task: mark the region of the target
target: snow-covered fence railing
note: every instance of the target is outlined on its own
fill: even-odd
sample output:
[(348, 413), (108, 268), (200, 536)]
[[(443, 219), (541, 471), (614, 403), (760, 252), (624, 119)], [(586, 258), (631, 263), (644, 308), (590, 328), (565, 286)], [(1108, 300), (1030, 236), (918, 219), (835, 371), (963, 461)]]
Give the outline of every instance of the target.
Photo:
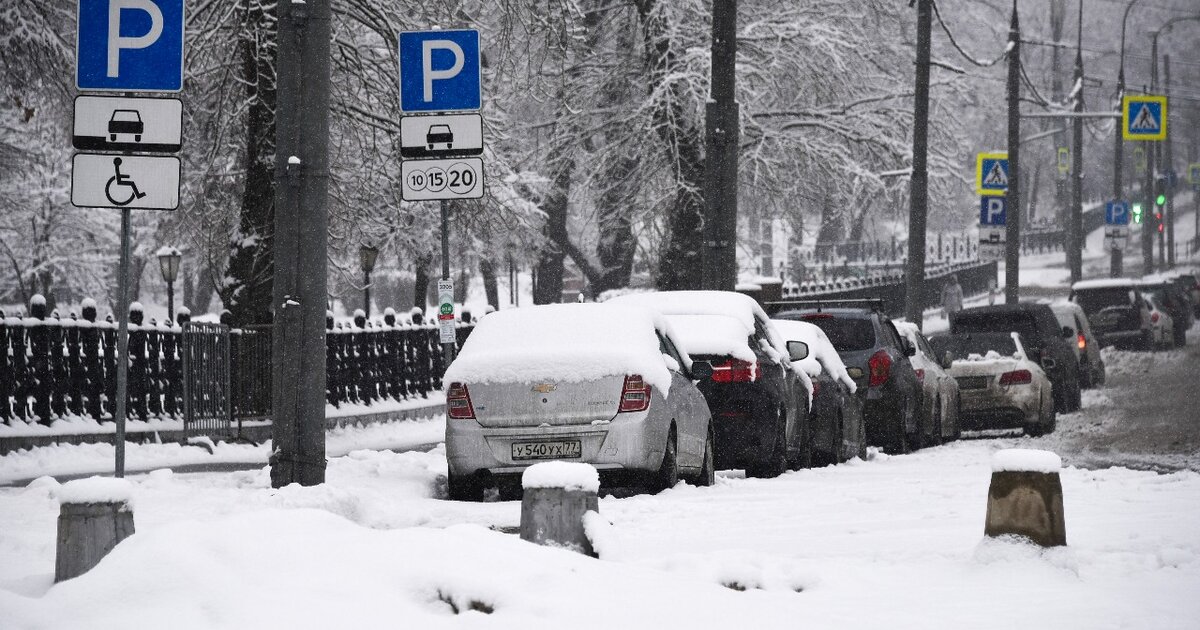
[[(832, 281), (800, 284), (788, 283), (783, 286), (783, 301), (794, 300), (812, 300), (883, 299), (885, 311), (893, 317), (903, 315), (906, 291), (903, 274), (897, 272), (884, 276), (861, 279), (843, 279)], [(965, 296), (985, 293), (996, 286), (997, 263), (993, 262), (983, 263), (974, 261), (934, 265), (926, 268), (923, 302), (926, 309), (940, 306), (942, 289), (952, 276), (957, 276)], [(778, 312), (781, 307), (768, 305), (768, 312)]]
[[(0, 423), (52, 423), (56, 418), (85, 417), (99, 422), (112, 421), (116, 376), (116, 326), (110, 317), (99, 321), (94, 303), (86, 301), (80, 317), (73, 313), (65, 318), (47, 313), (44, 302), (33, 301), (27, 317), (8, 317), (0, 310)], [(327, 323), (327, 401), (335, 407), (348, 403), (367, 405), (379, 400), (423, 397), (440, 388), (445, 368), (435, 323), (402, 323), (390, 311), (380, 323), (358, 318), (353, 323), (335, 324), (331, 317)], [(183, 418), (182, 330), (179, 325), (144, 321), (140, 305), (131, 308), (129, 332), (129, 387), (127, 397), (128, 418), (141, 420)], [(270, 386), (271, 342), (270, 325), (230, 330), (229, 369), (233, 419), (265, 419), (271, 416)], [(464, 341), (474, 325), (459, 323), (458, 344)]]

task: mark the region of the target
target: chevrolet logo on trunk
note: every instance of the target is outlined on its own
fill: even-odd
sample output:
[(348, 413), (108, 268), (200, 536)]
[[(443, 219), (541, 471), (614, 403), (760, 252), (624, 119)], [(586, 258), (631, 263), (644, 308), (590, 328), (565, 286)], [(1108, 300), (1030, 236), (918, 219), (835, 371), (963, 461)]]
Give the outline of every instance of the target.
[(531, 391), (536, 392), (542, 394), (546, 394), (551, 392), (556, 389), (556, 385), (552, 383), (544, 383), (542, 384), (536, 384), (532, 386)]

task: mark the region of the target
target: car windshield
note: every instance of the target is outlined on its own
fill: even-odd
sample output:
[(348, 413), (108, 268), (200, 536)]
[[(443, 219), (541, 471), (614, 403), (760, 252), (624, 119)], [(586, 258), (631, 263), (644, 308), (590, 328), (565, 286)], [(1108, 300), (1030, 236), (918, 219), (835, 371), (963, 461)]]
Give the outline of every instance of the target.
[(873, 348), (876, 344), (875, 332), (871, 320), (866, 318), (840, 318), (827, 314), (818, 313), (802, 315), (801, 319), (817, 326), (823, 330), (836, 350), (842, 352), (867, 350)]
[(955, 334), (966, 333), (1016, 332), (1022, 335), (1027, 341), (1041, 338), (1032, 315), (1026, 312), (993, 313), (965, 314), (961, 313), (953, 320), (952, 329)]
[(1002, 333), (981, 333), (973, 334), (940, 335), (929, 339), (930, 344), (939, 357), (949, 351), (953, 359), (967, 359), (971, 354), (985, 356), (991, 350), (1003, 356), (1011, 356), (1017, 353), (1016, 343), (1010, 334)]
[(1126, 307), (1131, 306), (1130, 289), (1123, 287), (1112, 287), (1114, 288), (1094, 289), (1076, 292), (1074, 300), (1088, 315), (1096, 313), (1106, 308), (1117, 307)]

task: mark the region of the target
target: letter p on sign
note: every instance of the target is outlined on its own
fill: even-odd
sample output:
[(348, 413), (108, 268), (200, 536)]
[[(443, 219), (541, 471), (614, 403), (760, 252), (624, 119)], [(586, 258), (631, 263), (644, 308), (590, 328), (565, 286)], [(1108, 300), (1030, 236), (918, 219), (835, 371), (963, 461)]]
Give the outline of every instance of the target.
[(184, 35), (184, 0), (79, 0), (76, 60), (76, 85), (81, 91), (176, 92), (182, 90)]
[(985, 225), (1002, 226), (1006, 224), (1006, 201), (1005, 197), (985, 196), (981, 198), (980, 224)]
[(481, 69), (478, 31), (470, 30), (440, 31), (400, 32), (399, 47), (400, 102), (402, 112), (445, 112), (478, 110), (481, 105)]

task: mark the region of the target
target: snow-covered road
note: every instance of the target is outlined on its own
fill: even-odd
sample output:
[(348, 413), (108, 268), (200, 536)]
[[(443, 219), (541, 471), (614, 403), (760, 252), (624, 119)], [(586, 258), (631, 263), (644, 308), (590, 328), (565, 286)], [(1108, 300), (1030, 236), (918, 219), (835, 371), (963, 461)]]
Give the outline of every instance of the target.
[[(778, 479), (745, 479), (738, 471), (722, 473), (715, 488), (677, 487), (659, 495), (601, 499), (601, 513), (614, 524), (600, 534), (601, 561), (523, 544), (509, 533), (519, 522), (519, 501), (475, 504), (444, 501), (445, 452), (354, 451), (331, 459), (325, 486), (271, 490), (267, 470), (184, 474), (163, 470), (133, 477), (137, 532), (98, 567), (83, 577), (52, 588), (58, 483), (47, 477), (22, 488), (0, 488), (0, 626), (6, 628), (300, 628), (335, 627), (638, 628), (836, 627), (841, 628), (1196, 628), (1200, 621), (1200, 473), (1071, 467), (1072, 461), (1107, 466), (1094, 445), (1129, 428), (1128, 408), (1114, 403), (1128, 387), (1173, 370), (1188, 370), (1196, 383), (1196, 331), (1187, 350), (1155, 355), (1109, 354), (1113, 386), (1087, 394), (1082, 412), (1060, 416), (1058, 432), (1048, 437), (967, 440), (895, 458), (873, 452), (870, 460), (786, 474)], [(1068, 547), (1047, 551), (982, 536), (991, 455), (1012, 446), (1051, 449), (1062, 456)], [(1195, 465), (1193, 459), (1134, 451), (1130, 463), (1161, 459), (1159, 470)], [(1198, 417), (1185, 408), (1173, 421), (1197, 423)], [(457, 614), (473, 601), (493, 611)]]

